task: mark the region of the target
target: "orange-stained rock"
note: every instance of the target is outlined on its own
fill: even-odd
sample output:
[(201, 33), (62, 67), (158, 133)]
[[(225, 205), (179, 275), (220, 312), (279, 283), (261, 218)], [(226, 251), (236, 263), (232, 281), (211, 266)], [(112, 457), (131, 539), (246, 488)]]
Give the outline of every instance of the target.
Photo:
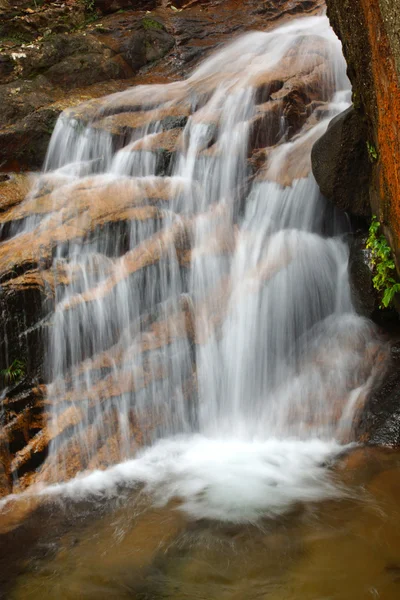
[[(100, 268), (103, 281), (85, 293), (73, 295), (63, 309), (70, 311), (112, 293), (122, 279), (158, 263), (173, 252), (180, 268), (190, 266), (192, 261), (231, 255), (238, 242), (238, 231), (231, 221), (231, 215), (213, 207), (200, 218), (210, 218), (210, 235), (201, 246), (195, 247), (196, 216), (188, 215), (184, 203), (186, 182), (160, 177), (142, 180), (91, 175), (76, 181), (71, 176), (49, 173), (34, 183), (25, 201), (22, 181), (0, 184), (0, 224), (4, 236), (0, 249), (1, 311), (16, 318), (8, 326), (15, 340), (21, 338), (28, 354), (42, 361), (41, 352), (51, 326), (57, 286), (79, 285), (81, 272), (63, 258), (53, 262), (55, 247), (66, 242), (92, 243), (99, 232), (136, 222), (155, 222), (155, 232), (126, 254), (126, 249), (111, 251), (105, 263), (91, 265), (95, 275)], [(57, 481), (57, 465), (46, 460), (50, 442), (63, 443), (66, 432), (75, 432), (66, 448), (66, 478), (84, 469), (103, 468), (123, 457), (118, 429), (118, 400), (125, 394), (135, 394), (168, 377), (168, 368), (152, 359), (172, 347), (174, 343), (205, 344), (212, 335), (218, 338), (228, 307), (232, 283), (227, 278), (196, 305), (183, 294), (169, 312), (142, 316), (130, 349), (117, 344), (118, 335), (106, 343), (112, 346), (71, 366), (64, 381), (47, 385), (48, 373), (29, 364), (21, 393), (15, 385), (2, 403), (6, 416), (0, 439), (0, 495), (12, 490), (18, 491), (40, 481)], [(58, 88), (43, 90), (43, 96), (28, 96), (35, 102), (34, 117), (38, 126), (48, 125), (63, 107), (70, 106), (64, 115), (78, 120), (77, 130), (87, 123), (100, 134), (109, 134), (113, 148), (125, 153), (147, 151), (171, 155), (186, 149), (182, 131), (187, 120), (209, 126), (203, 149), (204, 157), (218, 154), (215, 142), (224, 115), (210, 100), (215, 90), (229, 77), (229, 72), (182, 80), (206, 53), (234, 32), (270, 27), (299, 13), (313, 14), (321, 10), (322, 0), (284, 0), (263, 5), (264, 15), (248, 0), (200, 0), (177, 14), (166, 6), (157, 9), (157, 14), (177, 39), (173, 54), (123, 85), (135, 84), (136, 88), (107, 98), (95, 98), (102, 88), (105, 93), (123, 89), (121, 82), (98, 83), (95, 87), (75, 90), (68, 99)], [(307, 123), (316, 102), (322, 103), (330, 93), (331, 78), (326, 62), (326, 47), (320, 38), (289, 50), (281, 66), (263, 77), (250, 74), (246, 85), (252, 86), (257, 106), (255, 116), (243, 125), (250, 128), (249, 158), (257, 170), (279, 140), (281, 116), (289, 122), (291, 140)], [(130, 34), (130, 19), (138, 19), (134, 12), (103, 19), (103, 32), (90, 28), (90, 44), (106, 48), (121, 73), (126, 68), (114, 53)], [(162, 426), (167, 416), (163, 406), (139, 420), (133, 409), (128, 416), (132, 443), (128, 455), (150, 440), (154, 429)], [(278, 264), (263, 263), (246, 277), (239, 293), (250, 294), (292, 259), (284, 255)], [(32, 132), (29, 114), (1, 133), (12, 151), (19, 151)], [(101, 437), (95, 423), (87, 423), (87, 412), (97, 407), (105, 410), (104, 421), (110, 435)], [(32, 319), (21, 325), (36, 334), (29, 344), (14, 328), (18, 314), (31, 311)], [(183, 397), (196, 397), (196, 372), (189, 369), (188, 380), (183, 382)], [(87, 391), (70, 386), (74, 377), (86, 373), (95, 381)], [(293, 178), (294, 163), (302, 174), (309, 166), (288, 158), (288, 181)], [(85, 457), (79, 439), (80, 429), (87, 438), (94, 453)], [(20, 108), (33, 87), (27, 83), (20, 96), (15, 92), (16, 106)], [(58, 66), (49, 74), (59, 86), (66, 85), (63, 73)], [(161, 122), (163, 130), (135, 142), (138, 132), (157, 130), (156, 123)], [(46, 415), (50, 407), (60, 409), (57, 421), (51, 421)], [(177, 79), (181, 80), (168, 87), (155, 85)], [(0, 366), (10, 364), (1, 352)], [(171, 215), (177, 204), (183, 215)], [(19, 226), (21, 234), (11, 238)], [(149, 95), (148, 83), (154, 84)], [(110, 399), (115, 403), (109, 411)]]
[[(114, 136), (126, 136), (131, 135), (136, 131), (141, 131), (153, 124), (162, 123), (164, 129), (168, 129), (168, 119), (173, 126), (176, 121), (180, 126), (184, 125), (190, 113), (190, 106), (186, 105), (178, 106), (175, 105), (168, 108), (154, 109), (155, 110), (132, 112), (120, 112), (103, 118), (96, 121), (91, 125), (93, 129), (107, 132)], [(117, 103), (113, 106), (116, 112), (118, 105)]]
[(125, 148), (125, 151), (137, 151), (160, 152), (167, 152), (172, 153), (177, 151), (181, 148), (182, 140), (182, 129), (178, 128), (175, 128), (154, 134), (150, 134), (133, 143)]
[(59, 243), (82, 239), (97, 228), (117, 222), (134, 220), (141, 221), (162, 219), (162, 212), (156, 205), (163, 202), (169, 202), (180, 193), (183, 184), (167, 179), (155, 179), (151, 181), (113, 179), (109, 184), (106, 179), (95, 179), (58, 189), (56, 194), (30, 199), (0, 215), (0, 223), (5, 223), (26, 218), (33, 215), (51, 214), (49, 222), (44, 226), (40, 224), (32, 230), (4, 242), (0, 247), (0, 278), (4, 279), (35, 266), (40, 262), (44, 265), (49, 264), (53, 248)]
[(138, 271), (159, 261), (163, 256), (167, 256), (169, 249), (174, 248), (179, 256), (180, 251), (187, 251), (190, 247), (190, 242), (188, 226), (184, 221), (180, 222), (179, 221), (170, 228), (160, 232), (125, 254), (116, 264), (115, 272), (110, 275), (106, 280), (102, 282), (95, 288), (72, 298), (70, 302), (65, 306), (65, 310), (70, 310), (83, 303), (95, 301), (108, 295), (118, 283), (133, 273)]
[(27, 175), (12, 173), (2, 176), (0, 172), (0, 212), (4, 212), (11, 207), (20, 203), (23, 201), (32, 185), (32, 179)]
[(400, 82), (400, 54), (397, 42), (399, 19), (396, 3), (391, 3), (386, 0), (355, 0), (349, 7), (339, 0), (327, 0), (328, 14), (336, 32), (342, 41), (345, 56), (349, 65), (349, 75), (353, 83), (354, 101), (357, 108), (366, 114), (369, 126), (369, 138), (365, 141), (376, 148), (378, 159), (373, 165), (373, 171), (370, 189), (370, 198), (372, 211), (384, 226), (385, 231), (395, 252), (397, 268), (400, 272)]

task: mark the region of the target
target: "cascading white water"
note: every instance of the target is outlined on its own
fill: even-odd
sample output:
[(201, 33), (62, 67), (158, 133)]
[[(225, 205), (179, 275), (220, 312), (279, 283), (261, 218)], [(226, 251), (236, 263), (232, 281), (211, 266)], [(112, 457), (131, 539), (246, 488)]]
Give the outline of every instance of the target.
[[(57, 465), (58, 480), (66, 479), (72, 451), (84, 467), (92, 468), (100, 451), (104, 463), (131, 459), (137, 449), (132, 421), (144, 432), (149, 447), (138, 458), (74, 483), (68, 489), (100, 490), (122, 481), (143, 481), (160, 500), (179, 495), (194, 515), (241, 520), (283, 510), (294, 500), (315, 499), (334, 490), (325, 479), (322, 463), (351, 438), (352, 420), (372, 381), (376, 335), (371, 324), (353, 312), (347, 273), (348, 251), (344, 237), (346, 222), (321, 197), (308, 167), (311, 143), (325, 130), (330, 119), (350, 103), (350, 90), (339, 43), (324, 16), (297, 20), (274, 31), (249, 33), (207, 59), (187, 81), (161, 86), (141, 86), (110, 98), (103, 115), (117, 112), (116, 105), (155, 114), (116, 152), (111, 135), (92, 122), (84, 129), (66, 113), (60, 117), (49, 148), (43, 179), (53, 182), (54, 211), (51, 216), (27, 225), (42, 230), (62, 224), (79, 188), (108, 188), (107, 211), (125, 194), (131, 197), (125, 209), (135, 205), (137, 196), (155, 198), (158, 202), (154, 218), (124, 220), (124, 224), (58, 245), (53, 264), (55, 272), (62, 265), (72, 277), (69, 285), (59, 285), (47, 356), (51, 383), (53, 440), (49, 459)], [(318, 99), (308, 103), (309, 111), (297, 133), (292, 136), (290, 115), (274, 113), (283, 84), (278, 83), (288, 65), (300, 77), (309, 61), (315, 61), (308, 73), (320, 69)], [(152, 143), (165, 129), (165, 113), (184, 106), (189, 115), (176, 156), (167, 174), (162, 172)], [(257, 126), (267, 148), (262, 178), (249, 172), (248, 151)], [(129, 266), (143, 244), (154, 238), (161, 259), (135, 271)], [(191, 252), (190, 265), (183, 264), (175, 237), (190, 238)], [(80, 416), (64, 428), (65, 413), (74, 409)], [(255, 125), (267, 102), (271, 115)], [(81, 213), (83, 232), (89, 213)], [(188, 320), (195, 333), (188, 333)]]

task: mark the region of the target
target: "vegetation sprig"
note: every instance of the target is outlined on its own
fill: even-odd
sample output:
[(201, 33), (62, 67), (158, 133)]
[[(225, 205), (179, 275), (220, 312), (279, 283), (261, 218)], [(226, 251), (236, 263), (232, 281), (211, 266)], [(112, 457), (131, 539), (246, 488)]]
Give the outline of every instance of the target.
[(370, 142), (368, 141), (366, 142), (368, 154), (370, 162), (373, 163), (377, 161), (378, 159), (378, 153), (375, 146)]
[(372, 280), (374, 288), (382, 294), (380, 308), (388, 308), (392, 303), (395, 296), (400, 290), (400, 284), (396, 279), (396, 270), (391, 249), (384, 235), (379, 232), (381, 226), (375, 215), (373, 215), (369, 230), (369, 234), (366, 246), (371, 252), (371, 257), (370, 261), (373, 268), (374, 275)]
[(16, 358), (7, 368), (0, 370), (0, 375), (6, 385), (11, 383), (15, 383), (24, 377), (25, 373), (25, 366), (24, 362)]

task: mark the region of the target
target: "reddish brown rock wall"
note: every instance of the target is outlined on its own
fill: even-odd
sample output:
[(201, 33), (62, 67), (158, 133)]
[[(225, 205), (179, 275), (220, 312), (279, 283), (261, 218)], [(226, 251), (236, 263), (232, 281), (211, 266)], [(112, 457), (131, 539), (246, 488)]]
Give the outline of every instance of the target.
[(377, 148), (378, 158), (374, 163), (370, 187), (370, 200), (372, 210), (384, 225), (386, 233), (395, 252), (398, 269), (400, 265), (400, 91), (399, 84), (400, 50), (397, 40), (397, 25), (399, 18), (400, 4), (398, 0), (327, 0), (329, 18), (334, 29), (342, 41), (344, 54), (348, 64), (348, 73), (353, 85), (353, 99), (356, 108), (365, 114), (369, 128), (369, 139), (365, 140)]

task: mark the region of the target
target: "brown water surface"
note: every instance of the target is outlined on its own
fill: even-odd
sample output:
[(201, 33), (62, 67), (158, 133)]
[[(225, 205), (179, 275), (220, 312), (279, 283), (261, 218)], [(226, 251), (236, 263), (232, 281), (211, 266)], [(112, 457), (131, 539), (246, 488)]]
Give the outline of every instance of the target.
[(0, 523), (0, 596), (9, 600), (80, 599), (96, 600), (111, 599), (158, 600), (164, 599), (239, 600), (363, 600), (371, 599), (398, 600), (400, 596), (400, 452), (376, 449), (356, 449), (335, 467), (333, 475), (348, 491), (348, 495), (339, 500), (296, 506), (285, 516), (275, 520), (265, 520), (253, 525), (225, 524), (202, 520), (192, 521), (174, 503), (162, 508), (154, 507), (143, 493), (122, 491), (119, 499), (100, 503), (61, 501), (36, 506), (31, 504), (18, 509), (23, 522), (16, 524), (17, 505), (9, 512), (4, 511)]

